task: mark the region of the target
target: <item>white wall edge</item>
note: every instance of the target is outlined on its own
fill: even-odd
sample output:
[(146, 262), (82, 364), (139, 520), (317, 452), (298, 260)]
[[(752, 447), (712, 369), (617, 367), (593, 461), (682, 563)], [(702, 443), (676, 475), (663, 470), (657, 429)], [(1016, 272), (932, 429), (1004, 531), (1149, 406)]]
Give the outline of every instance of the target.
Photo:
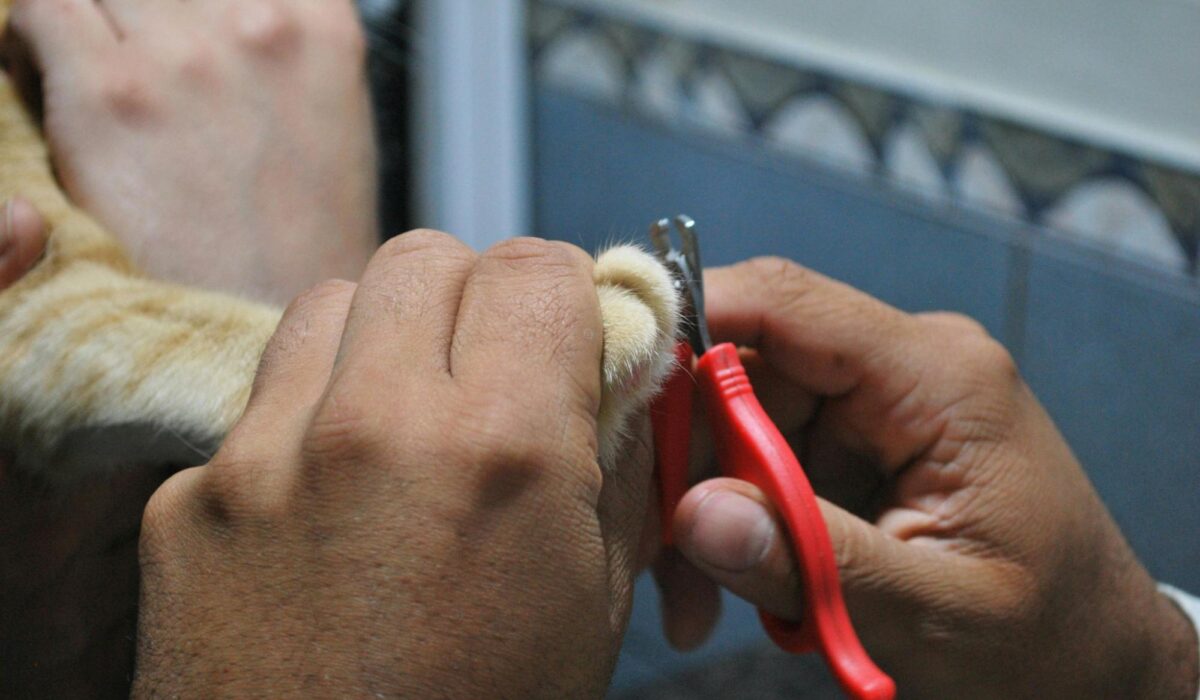
[[(1144, 0), (1140, 4), (1116, 0), (1023, 0), (1005, 3), (970, 3), (953, 0), (922, 0), (897, 4), (889, 0), (813, 0), (803, 3), (781, 0), (553, 0), (561, 5), (583, 7), (656, 27), (664, 31), (832, 73), (938, 103), (969, 109), (1191, 171), (1200, 171), (1200, 3), (1195, 0)], [(1010, 62), (987, 55), (996, 54), (1012, 53)]]
[(420, 43), (416, 145), (419, 224), (454, 234), (479, 251), (505, 238), (530, 233), (530, 174), (528, 92), (524, 6), (523, 0), (432, 0), (417, 4)]

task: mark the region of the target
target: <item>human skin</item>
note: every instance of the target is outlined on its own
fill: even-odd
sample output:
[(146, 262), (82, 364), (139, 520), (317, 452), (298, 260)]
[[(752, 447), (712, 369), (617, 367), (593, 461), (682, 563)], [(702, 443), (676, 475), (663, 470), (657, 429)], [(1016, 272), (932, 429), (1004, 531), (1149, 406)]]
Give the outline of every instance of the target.
[(627, 616), (650, 487), (650, 470), (645, 459), (606, 474), (597, 465), (595, 420), (599, 403), (602, 332), (589, 255), (565, 244), (527, 239), (508, 240), (479, 256), (446, 234), (413, 231), (383, 246), (359, 284), (324, 284), (292, 304), (264, 356), (248, 408), (210, 464), (172, 476), (146, 506), (141, 543), (142, 587), (135, 696), (211, 696), (601, 697), (608, 683)]
[(13, 6), (7, 48), (11, 68), (26, 87), (42, 116), (57, 174), (71, 198), (121, 239), (137, 263), (153, 276), (284, 304), (319, 280), (335, 277), (356, 279), (377, 242), (375, 154), (364, 55), (365, 40), (351, 1), (209, 0), (202, 2), (164, 2), (153, 0), (18, 0)]
[[(705, 273), (708, 319), (714, 338), (744, 346), (754, 382), (767, 409), (793, 443), (818, 494), (836, 554), (851, 617), (869, 652), (895, 679), (906, 698), (1196, 698), (1198, 681), (1196, 633), (1182, 612), (1163, 595), (1133, 553), (1058, 431), (1022, 380), (1009, 354), (974, 321), (954, 314), (907, 314), (786, 260), (762, 259)], [(677, 509), (672, 530), (683, 556), (708, 578), (786, 620), (803, 617), (798, 579), (787, 536), (760, 490), (745, 482), (716, 478), (692, 488)], [(711, 592), (691, 578), (692, 617), (675, 610), (676, 633), (689, 642), (707, 630)]]

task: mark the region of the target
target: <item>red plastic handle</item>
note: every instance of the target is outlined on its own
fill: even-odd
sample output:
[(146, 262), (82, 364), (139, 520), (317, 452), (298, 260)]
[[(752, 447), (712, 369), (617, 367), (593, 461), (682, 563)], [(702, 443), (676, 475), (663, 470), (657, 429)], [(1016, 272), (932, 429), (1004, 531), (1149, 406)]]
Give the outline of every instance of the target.
[(662, 539), (665, 546), (673, 545), (671, 524), (676, 507), (689, 488), (689, 459), (691, 432), (691, 421), (695, 380), (690, 371), (694, 352), (686, 341), (676, 344), (675, 358), (677, 366), (667, 380), (661, 393), (651, 405), (651, 417), (658, 474)]
[(699, 361), (697, 369), (715, 439), (718, 459), (726, 475), (753, 483), (763, 491), (786, 523), (800, 568), (804, 599), (804, 620), (799, 623), (787, 622), (760, 610), (760, 617), (769, 635), (782, 649), (795, 653), (820, 650), (844, 690), (854, 699), (891, 700), (896, 692), (894, 682), (870, 660), (853, 630), (842, 596), (832, 544), (813, 491), (792, 449), (758, 402), (734, 345), (726, 343), (712, 348)]

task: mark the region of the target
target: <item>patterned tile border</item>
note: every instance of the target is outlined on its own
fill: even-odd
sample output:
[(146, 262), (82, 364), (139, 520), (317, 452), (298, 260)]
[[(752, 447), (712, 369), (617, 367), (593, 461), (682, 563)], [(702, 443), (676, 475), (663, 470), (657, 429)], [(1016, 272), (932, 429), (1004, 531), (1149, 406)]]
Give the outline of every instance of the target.
[(721, 138), (750, 140), (779, 151), (912, 192), (937, 206), (963, 206), (1028, 221), (1080, 242), (1152, 268), (1200, 277), (1200, 173), (1186, 172), (950, 105), (928, 103), (905, 95), (709, 43), (687, 40), (593, 12), (559, 6), (551, 0), (529, 0), (530, 54), (536, 81), (681, 129), (705, 132)]

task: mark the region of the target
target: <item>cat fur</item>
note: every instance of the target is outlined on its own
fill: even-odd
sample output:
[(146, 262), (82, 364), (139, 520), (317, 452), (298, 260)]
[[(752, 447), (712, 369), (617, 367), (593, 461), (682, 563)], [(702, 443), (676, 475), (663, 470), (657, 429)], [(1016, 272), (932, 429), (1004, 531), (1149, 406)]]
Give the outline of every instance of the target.
[[(260, 355), (279, 320), (281, 310), (236, 297), (169, 284), (146, 277), (134, 267), (119, 241), (69, 201), (54, 178), (45, 142), (7, 76), (0, 74), (0, 201), (19, 195), (30, 201), (45, 218), (49, 235), (45, 255), (27, 275), (0, 294), (0, 447), (16, 469), (59, 483), (90, 473), (136, 464), (193, 465), (207, 462), (244, 409)], [(631, 417), (643, 409), (671, 368), (680, 305), (668, 272), (651, 256), (637, 247), (619, 246), (598, 256), (594, 274), (604, 327), (603, 392), (598, 420), (599, 462), (609, 469), (617, 463)], [(0, 0), (0, 25), (6, 20), (10, 0)]]

